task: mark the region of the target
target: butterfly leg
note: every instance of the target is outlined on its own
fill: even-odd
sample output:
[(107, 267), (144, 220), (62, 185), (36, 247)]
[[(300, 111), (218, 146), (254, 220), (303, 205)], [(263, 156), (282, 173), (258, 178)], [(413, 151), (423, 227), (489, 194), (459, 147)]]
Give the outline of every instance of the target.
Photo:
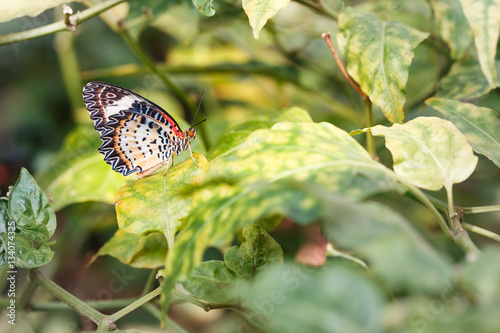
[(198, 167), (199, 167), (194, 158), (193, 155), (190, 144), (188, 145), (191, 157), (193, 161), (197, 168)]

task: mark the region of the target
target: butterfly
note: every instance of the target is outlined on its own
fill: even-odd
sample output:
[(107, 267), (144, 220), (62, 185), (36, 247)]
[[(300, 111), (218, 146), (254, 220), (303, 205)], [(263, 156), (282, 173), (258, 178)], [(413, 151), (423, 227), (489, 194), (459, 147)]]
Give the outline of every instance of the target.
[(126, 176), (136, 172), (138, 177), (142, 178), (150, 175), (166, 164), (165, 174), (168, 169), (169, 162), (173, 157), (188, 149), (195, 164), (191, 148), (190, 141), (196, 137), (197, 131), (194, 124), (184, 133), (174, 118), (159, 106), (143, 97), (128, 90), (111, 84), (96, 82), (88, 82), (83, 89), (83, 99), (94, 125), (95, 129), (99, 132), (102, 143), (98, 151), (104, 155), (104, 160), (111, 165), (112, 169)]

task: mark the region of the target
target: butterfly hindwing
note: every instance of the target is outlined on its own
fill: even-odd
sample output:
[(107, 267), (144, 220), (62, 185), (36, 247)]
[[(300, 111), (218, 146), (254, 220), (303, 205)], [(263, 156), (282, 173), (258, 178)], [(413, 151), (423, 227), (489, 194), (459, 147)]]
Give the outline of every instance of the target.
[(100, 152), (105, 155), (105, 161), (112, 166), (114, 170), (124, 175), (128, 175), (134, 172), (140, 173), (157, 166), (167, 164), (170, 159), (172, 152), (172, 141), (169, 133), (170, 129), (149, 116), (134, 112), (121, 112), (117, 114), (110, 116), (106, 125), (107, 131), (101, 138), (103, 143), (99, 149)]

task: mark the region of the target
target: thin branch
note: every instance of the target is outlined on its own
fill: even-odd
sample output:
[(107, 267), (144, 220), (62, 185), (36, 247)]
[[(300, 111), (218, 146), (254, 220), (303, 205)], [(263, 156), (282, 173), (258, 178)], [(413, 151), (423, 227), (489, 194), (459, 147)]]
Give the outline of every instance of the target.
[(159, 286), (159, 287), (155, 289), (149, 293), (138, 299), (129, 305), (122, 309), (109, 316), (109, 319), (114, 322), (131, 312), (140, 307), (154, 298), (160, 295), (162, 290), (162, 286)]
[[(65, 22), (65, 18), (59, 21), (51, 24), (25, 31), (0, 36), (0, 45), (6, 45), (29, 40), (41, 37), (62, 31), (71, 31), (73, 26), (68, 26)], [(88, 20), (93, 17), (98, 15), (107, 10), (119, 4), (129, 0), (108, 0), (71, 16), (72, 22), (76, 25)]]
[(307, 0), (294, 0), (297, 2), (303, 5), (324, 16), (327, 17), (337, 20), (338, 18), (338, 14), (333, 10), (327, 6), (322, 3), (321, 1)]
[(331, 41), (330, 37), (330, 33), (324, 33), (323, 32), (322, 37), (326, 42), (338, 65), (340, 69), (349, 82), (358, 93), (364, 101), (364, 99), (368, 97), (367, 96), (361, 89), (357, 83), (351, 78), (342, 62), (338, 56), (332, 42)]
[(465, 214), (469, 214), (484, 213), (496, 212), (500, 211), (500, 207), (499, 205), (496, 205), (492, 206), (488, 206), (468, 207), (462, 207), (462, 209)]
[(495, 241), (500, 242), (500, 235), (499, 235), (495, 233), (477, 226), (469, 224), (470, 223), (463, 222), (462, 225), (463, 228), (470, 231), (483, 236), (491, 239)]

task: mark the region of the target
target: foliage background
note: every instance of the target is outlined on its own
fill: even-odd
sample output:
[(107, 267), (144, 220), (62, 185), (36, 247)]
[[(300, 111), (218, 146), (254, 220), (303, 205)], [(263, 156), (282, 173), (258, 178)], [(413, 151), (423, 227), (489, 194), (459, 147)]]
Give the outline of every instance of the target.
[[(139, 37), (139, 44), (195, 100), (203, 88), (207, 89), (201, 112), (209, 120), (199, 128), (194, 150), (203, 153), (210, 152), (227, 127), (257, 115), (276, 116), (285, 108), (297, 106), (307, 110), (315, 122), (327, 121), (348, 132), (365, 127), (363, 102), (341, 74), (321, 36), (323, 32), (337, 33), (337, 22), (294, 1), (269, 21), (256, 40), (238, 1), (215, 2), (216, 16), (204, 17), (189, 3), (164, 4), (151, 1), (153, 16)], [(17, 178), (21, 167), (26, 167), (41, 179), (51, 164), (60, 157), (60, 149), (71, 132), (75, 141), (66, 141), (74, 163), (95, 153), (99, 143), (81, 99), (81, 87), (89, 80), (100, 80), (126, 87), (156, 102), (180, 119), (185, 130), (192, 116), (166, 88), (157, 75), (151, 74), (126, 42), (103, 21), (96, 17), (78, 26), (75, 33), (64, 32), (0, 48), (0, 184), (3, 196)], [(315, 312), (306, 306), (316, 303), (342, 311), (344, 303), (367, 315), (363, 318), (348, 318), (344, 325), (366, 320), (366, 327), (355, 326), (351, 330), (395, 331), (436, 332), (442, 329), (467, 332), (473, 327), (488, 332), (498, 330), (499, 283), (498, 248), (492, 246), (475, 266), (465, 264), (462, 251), (443, 236), (432, 215), (420, 205), (395, 193), (377, 195), (376, 201), (388, 204), (412, 222), (412, 237), (421, 237), (445, 258), (447, 268), (442, 281), (426, 283), (426, 276), (420, 276), (418, 257), (398, 256), (398, 251), (392, 250), (395, 240), (380, 241), (380, 253), (360, 253), (372, 263), (379, 260), (386, 274), (363, 270), (340, 259), (329, 260), (335, 266), (316, 275), (286, 296), (290, 303), (276, 305), (277, 320), (270, 327), (277, 330), (285, 325), (287, 316)], [(87, 267), (88, 262), (117, 229), (116, 213), (112, 202), (122, 179), (97, 165), (94, 172), (102, 178), (90, 177), (89, 187), (98, 193), (101, 203), (87, 200), (96, 198), (86, 197), (58, 211), (54, 261), (43, 268), (45, 274), (81, 299), (95, 300), (137, 297), (149, 275), (148, 270), (129, 267), (108, 256), (100, 257)], [(434, 94), (454, 62), (443, 44), (430, 37), (418, 46), (410, 69), (405, 108), (405, 121), (421, 116), (442, 116), (437, 112), (422, 102)], [(432, 1), (382, 1), (352, 1), (345, 4), (376, 14), (384, 20), (397, 20), (427, 33), (435, 28), (431, 9)], [(467, 206), (496, 205), (499, 201), (498, 168), (482, 155), (478, 167), (467, 181), (454, 186), (455, 204)], [(319, 224), (303, 226), (286, 219), (271, 235), (280, 243), (286, 259), (316, 260), (325, 240), (319, 235)], [(221, 311), (204, 312), (189, 303), (171, 307), (170, 316), (189, 331), (232, 331), (240, 328), (237, 320)], [(27, 326), (40, 328), (36, 331), (75, 331), (94, 328), (93, 324), (71, 312), (33, 313)], [(25, 17), (0, 24), (0, 35), (45, 25), (61, 17), (50, 9), (33, 19)], [(268, 305), (260, 297), (280, 288), (278, 269), (268, 272), (253, 286), (259, 293), (243, 292), (249, 303)], [(468, 222), (499, 233), (498, 214), (479, 214), (468, 217)], [(151, 328), (154, 317), (145, 310), (126, 318), (120, 326), (127, 327), (128, 322)], [(473, 99), (475, 104), (499, 110), (497, 89)], [(375, 141), (382, 163), (391, 166), (392, 159), (380, 137)], [(131, 2), (127, 23), (141, 22), (141, 8)], [(203, 259), (222, 259), (222, 251), (210, 247)], [(353, 294), (342, 295), (342, 285), (354, 280), (352, 289), (363, 286)], [(112, 21), (124, 15), (123, 9), (115, 8), (103, 18)], [(391, 125), (376, 106), (374, 124)], [(492, 241), (472, 234), (475, 243), (486, 249)], [(49, 300), (51, 295), (38, 291), (34, 300), (40, 303)], [(324, 1), (334, 11), (340, 10), (339, 1)], [(390, 261), (400, 262), (404, 272), (397, 271)], [(463, 271), (471, 273), (466, 276), (477, 282), (466, 284)], [(447, 201), (442, 190), (432, 195)], [(73, 9), (86, 8), (82, 4), (72, 3)], [(77, 180), (83, 179), (76, 171), (71, 175)], [(359, 231), (343, 231), (348, 235), (356, 235)], [(285, 269), (297, 269), (288, 262)], [(324, 195), (329, 203), (337, 200)], [(136, 25), (131, 34), (140, 32)], [(186, 153), (176, 164), (187, 158)], [(361, 135), (356, 140), (365, 143)]]

